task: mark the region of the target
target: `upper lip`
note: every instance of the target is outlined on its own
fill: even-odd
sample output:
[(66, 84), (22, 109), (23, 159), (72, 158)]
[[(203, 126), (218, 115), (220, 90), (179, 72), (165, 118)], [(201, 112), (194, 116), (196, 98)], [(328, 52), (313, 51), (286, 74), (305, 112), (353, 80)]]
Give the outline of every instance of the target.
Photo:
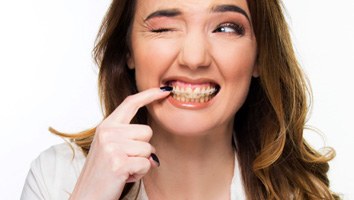
[(197, 84), (208, 83), (212, 83), (217, 85), (220, 86), (220, 84), (216, 81), (214, 79), (208, 78), (192, 78), (180, 76), (172, 76), (174, 77), (169, 77), (162, 80), (162, 84), (165, 85), (166, 85), (171, 81), (180, 81), (192, 84)]

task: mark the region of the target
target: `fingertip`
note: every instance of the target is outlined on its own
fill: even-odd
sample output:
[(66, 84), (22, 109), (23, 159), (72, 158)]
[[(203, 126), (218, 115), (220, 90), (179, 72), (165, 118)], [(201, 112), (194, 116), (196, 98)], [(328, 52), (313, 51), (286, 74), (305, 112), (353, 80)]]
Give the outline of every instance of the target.
[(160, 167), (159, 166), (151, 157), (149, 160), (151, 165), (151, 169), (156, 168)]
[(160, 161), (156, 154), (154, 153), (152, 153), (149, 159), (151, 161), (152, 165), (152, 166), (157, 167), (161, 166), (160, 165)]
[(162, 86), (164, 87), (156, 88), (151, 88), (144, 91), (140, 92), (142, 99), (144, 99), (143, 101), (143, 105), (146, 105), (152, 103), (154, 101), (165, 98), (170, 95), (171, 91), (173, 91), (168, 88), (165, 88), (170, 86), (168, 86)]
[[(140, 108), (158, 100), (161, 100), (169, 96), (171, 92), (169, 91), (162, 91), (162, 89), (155, 87), (157, 88), (151, 88), (127, 97), (111, 114), (112, 121), (124, 124), (128, 124), (136, 114), (139, 109)], [(171, 90), (167, 88), (163, 90)]]
[(160, 90), (163, 92), (170, 92), (174, 89), (170, 86), (163, 86), (159, 88), (161, 89)]

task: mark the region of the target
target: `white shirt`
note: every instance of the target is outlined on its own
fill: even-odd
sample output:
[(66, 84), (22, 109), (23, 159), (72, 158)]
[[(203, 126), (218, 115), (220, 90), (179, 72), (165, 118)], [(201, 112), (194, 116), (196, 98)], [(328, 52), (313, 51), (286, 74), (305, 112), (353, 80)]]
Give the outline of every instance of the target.
[[(74, 144), (64, 143), (62, 144), (56, 145), (41, 153), (38, 158), (33, 161), (24, 186), (21, 197), (21, 200), (62, 200), (69, 199), (70, 195), (74, 188), (86, 158), (80, 148)], [(237, 160), (235, 158), (235, 163), (234, 174), (230, 188), (231, 194), (231, 200), (245, 200), (245, 195), (241, 180), (241, 175), (239, 169)], [(143, 186), (139, 188), (139, 184), (135, 184), (131, 192), (127, 196), (126, 200), (131, 200), (139, 189), (138, 200), (148, 200), (143, 184), (140, 185)]]

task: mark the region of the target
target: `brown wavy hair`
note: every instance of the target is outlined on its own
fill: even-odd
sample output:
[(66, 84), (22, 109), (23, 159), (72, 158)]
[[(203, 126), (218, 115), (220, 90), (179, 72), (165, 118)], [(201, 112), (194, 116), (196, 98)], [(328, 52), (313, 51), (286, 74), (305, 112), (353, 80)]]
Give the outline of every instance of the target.
[[(303, 137), (309, 104), (307, 98), (311, 97), (307, 83), (296, 59), (283, 11), (283, 6), (279, 0), (247, 0), (251, 14), (253, 27), (258, 47), (256, 62), (259, 68), (260, 77), (252, 80), (248, 96), (244, 104), (236, 114), (234, 125), (233, 145), (236, 149), (241, 169), (243, 183), (247, 199), (258, 200), (278, 200), (293, 199), (300, 200), (341, 199), (329, 189), (329, 181), (327, 175), (329, 168), (328, 162), (334, 157), (334, 152), (331, 148), (324, 156), (309, 146)], [(129, 53), (130, 31), (136, 4), (136, 0), (113, 0), (111, 5), (104, 19), (97, 38), (94, 53), (94, 57), (99, 67), (99, 93), (105, 118), (129, 95), (136, 93), (134, 71), (128, 69), (126, 65), (126, 57)], [(87, 155), (95, 132), (95, 128), (73, 135), (66, 134), (50, 129), (56, 134), (73, 140)], [(135, 117), (133, 123), (146, 124), (147, 113), (145, 109), (141, 109)], [(132, 184), (126, 184), (121, 199), (130, 191)]]

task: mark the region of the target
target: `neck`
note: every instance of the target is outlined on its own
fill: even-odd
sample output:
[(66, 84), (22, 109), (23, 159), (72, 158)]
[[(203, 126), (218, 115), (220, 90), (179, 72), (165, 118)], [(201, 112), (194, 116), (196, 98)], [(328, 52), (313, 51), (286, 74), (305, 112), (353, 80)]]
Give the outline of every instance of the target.
[(234, 162), (235, 156), (231, 141), (232, 137), (232, 125), (217, 128), (201, 134), (193, 134), (194, 136), (186, 134), (174, 134), (153, 125), (154, 135), (150, 143), (156, 148), (161, 164), (160, 168), (152, 169), (144, 178), (144, 182), (147, 194), (152, 199), (229, 199), (231, 181), (233, 176)]

